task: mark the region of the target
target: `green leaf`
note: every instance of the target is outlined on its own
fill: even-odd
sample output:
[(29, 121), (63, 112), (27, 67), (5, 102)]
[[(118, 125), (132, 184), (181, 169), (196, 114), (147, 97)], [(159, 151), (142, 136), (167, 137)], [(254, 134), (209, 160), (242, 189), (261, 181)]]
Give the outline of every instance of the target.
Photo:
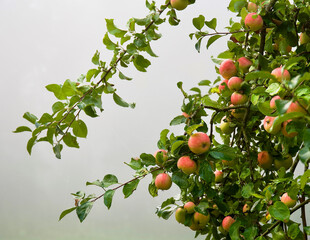
[(199, 15), (199, 17), (195, 18), (193, 18), (193, 25), (199, 30), (201, 30), (204, 25), (205, 17), (203, 15)]
[(304, 230), (308, 236), (309, 234), (310, 236), (310, 226), (306, 226), (305, 228), (304, 226)]
[(205, 22), (206, 26), (207, 26), (212, 29), (215, 30), (216, 30), (217, 23), (217, 19), (215, 18), (211, 19), (213, 20), (207, 21)]
[(170, 126), (178, 125), (186, 122), (186, 118), (182, 115), (176, 117), (170, 122)]
[(23, 118), (34, 124), (36, 123), (37, 117), (34, 115), (28, 112), (26, 112), (23, 116)]
[(153, 182), (149, 184), (148, 189), (149, 192), (152, 197), (154, 197), (158, 196), (158, 191), (157, 187), (156, 187), (154, 182)]
[(135, 191), (138, 185), (140, 180), (138, 179), (136, 179), (124, 185), (123, 190), (124, 197), (127, 198), (134, 192), (132, 191)]
[(207, 80), (203, 80), (199, 82), (198, 85), (201, 86), (210, 86), (211, 82), (212, 81)]
[(52, 109), (53, 113), (57, 113), (59, 111), (64, 109), (65, 105), (65, 104), (59, 101), (57, 102), (56, 102), (52, 105)]
[(160, 136), (160, 140), (164, 146), (165, 144), (166, 146), (167, 135), (169, 132), (169, 130), (167, 129), (165, 129), (161, 131)]
[(269, 72), (265, 71), (254, 71), (256, 72), (251, 72), (246, 75), (245, 80), (246, 81), (254, 80), (259, 79), (272, 79), (276, 80), (274, 76)]
[(108, 187), (114, 184), (117, 184), (118, 182), (118, 180), (116, 176), (111, 174), (107, 174), (107, 176), (106, 174), (102, 182), (104, 186), (104, 187)]
[(266, 92), (273, 96), (274, 95), (278, 94), (279, 93), (281, 89), (281, 85), (278, 83), (273, 83), (271, 84), (270, 84), (266, 90)]
[(247, 227), (244, 232), (243, 234), (245, 239), (248, 240), (254, 240), (258, 232), (258, 231), (257, 227), (253, 226), (249, 227)]
[(56, 98), (60, 100), (64, 100), (68, 98), (67, 97), (65, 94), (63, 94), (61, 86), (57, 84), (50, 84), (46, 86), (46, 89), (51, 92), (53, 92)]
[(93, 206), (93, 202), (86, 202), (82, 204), (76, 208), (76, 212), (78, 217), (81, 223), (82, 222), (83, 222), (88, 215), (91, 210)]
[(241, 225), (241, 222), (237, 220), (237, 221), (234, 222), (229, 229), (229, 235), (231, 238), (231, 240), (240, 240), (240, 238), (239, 229)]
[(305, 186), (308, 181), (309, 179), (310, 181), (310, 171), (309, 169), (301, 176), (300, 181), (300, 186), (301, 190), (304, 190)]
[(116, 104), (123, 107), (129, 107), (134, 108), (135, 106), (135, 104), (134, 103), (130, 104), (124, 101), (120, 96), (115, 93), (113, 93), (113, 99)]
[(205, 215), (208, 215), (208, 208), (210, 208), (209, 203), (207, 202), (201, 202), (194, 208), (195, 210), (195, 211)]
[(180, 189), (186, 189), (189, 185), (188, 181), (187, 180), (187, 175), (181, 172), (174, 172), (172, 175), (172, 182), (173, 182), (177, 185), (178, 185)]
[(87, 134), (87, 127), (85, 123), (81, 120), (80, 119), (75, 121), (74, 121), (71, 126), (73, 130), (73, 134), (78, 137), (85, 138), (86, 138)]
[(74, 208), (67, 209), (62, 212), (59, 218), (59, 221), (68, 214), (75, 210), (77, 207), (72, 207)]
[(112, 50), (116, 50), (118, 46), (116, 45), (118, 44), (113, 43), (110, 39), (108, 35), (108, 33), (106, 33), (103, 39), (103, 43), (106, 47), (107, 49)]
[(222, 37), (222, 35), (217, 35), (210, 37), (207, 43), (207, 47), (206, 45), (207, 49), (209, 48), (209, 45), (210, 47), (212, 43), (213, 43), (218, 39)]
[(154, 165), (156, 164), (155, 159), (155, 157), (151, 154), (142, 153), (140, 156), (140, 160), (141, 159), (143, 164), (147, 166)]
[(207, 95), (203, 97), (201, 101), (203, 105), (207, 106), (216, 107), (220, 107), (218, 102), (217, 102), (213, 100)]
[(91, 182), (86, 182), (86, 186), (93, 185), (103, 188), (105, 187), (102, 181), (98, 180)]
[(199, 172), (199, 176), (205, 181), (208, 183), (214, 182), (215, 176), (211, 166), (207, 161), (201, 161), (200, 164)]
[(302, 148), (299, 152), (299, 157), (302, 162), (305, 163), (310, 159), (310, 148), (305, 146), (305, 147)]
[(58, 143), (59, 144), (56, 144), (53, 148), (54, 153), (56, 157), (56, 158), (61, 159), (61, 151), (63, 147), (63, 145)]
[(129, 81), (133, 79), (126, 76), (121, 72), (119, 70), (119, 78), (123, 80), (128, 80)]
[(300, 112), (289, 112), (291, 113), (287, 113), (279, 116), (275, 118), (273, 125), (274, 126), (279, 125), (286, 121), (290, 119), (301, 117), (305, 115), (304, 113)]
[(242, 189), (242, 192), (241, 193), (244, 198), (248, 198), (252, 196), (253, 191), (254, 187), (253, 183), (249, 183), (249, 184), (244, 185)]
[(64, 143), (69, 147), (79, 148), (79, 143), (78, 145), (77, 139), (74, 135), (73, 137), (69, 131), (68, 134), (67, 132), (63, 138)]
[(288, 228), (288, 231), (287, 232), (288, 236), (292, 239), (295, 239), (298, 235), (300, 233), (299, 224), (295, 223), (291, 224)]
[(303, 136), (304, 144), (306, 147), (310, 147), (310, 129), (306, 129), (303, 133)]
[(76, 85), (73, 81), (72, 83), (68, 78), (63, 85), (62, 88), (62, 93), (67, 96), (73, 96), (76, 92)]
[(293, 101), (283, 100), (280, 99), (275, 101), (276, 107), (278, 111), (279, 114), (285, 114), (287, 111), (292, 102)]
[(172, 144), (171, 151), (174, 155), (178, 149), (179, 151), (179, 149), (185, 142), (186, 141), (179, 140), (177, 141), (176, 141)]
[(138, 170), (142, 168), (143, 166), (143, 165), (140, 159), (136, 159), (132, 158), (130, 162), (131, 163), (124, 163), (133, 169), (134, 170)]
[(106, 20), (106, 24), (108, 32), (118, 38), (120, 38), (124, 37), (124, 35), (128, 32), (117, 28), (114, 24), (114, 19), (104, 19)]
[(194, 131), (200, 127), (201, 127), (205, 124), (201, 123), (199, 124), (195, 124), (190, 126), (186, 128), (186, 133), (189, 135), (191, 135), (193, 131)]
[(282, 202), (280, 201), (278, 201), (273, 204), (273, 205), (269, 207), (269, 212), (274, 219), (282, 221), (287, 220), (290, 218), (290, 211), (288, 207)]
[(92, 63), (96, 65), (99, 65), (100, 61), (100, 53), (98, 51), (97, 49), (93, 57), (92, 58)]
[(21, 127), (17, 127), (15, 131), (12, 132), (14, 133), (18, 133), (27, 131), (32, 132), (32, 131), (29, 127), (25, 126), (19, 126)]
[(209, 154), (214, 158), (220, 160), (226, 160), (231, 161), (235, 159), (236, 157), (236, 153), (235, 149), (232, 148), (226, 145), (219, 145), (211, 150)]
[(203, 38), (199, 38), (199, 39), (195, 45), (195, 49), (199, 52), (197, 53), (200, 53), (201, 43), (201, 42)]
[(272, 116), (273, 112), (275, 112), (273, 111), (275, 110), (270, 108), (270, 103), (267, 101), (263, 102), (258, 102), (257, 106), (260, 112), (267, 116)]
[(146, 68), (150, 65), (151, 65), (151, 62), (143, 57), (142, 55), (137, 55), (134, 59), (133, 63), (137, 70), (142, 72), (146, 72)]
[(104, 204), (108, 207), (106, 208), (110, 209), (112, 202), (113, 197), (115, 192), (115, 190), (109, 189), (111, 190), (107, 190), (104, 195)]
[(54, 120), (52, 116), (50, 114), (46, 113), (44, 113), (39, 120), (38, 123), (45, 124), (53, 121)]
[(88, 70), (88, 71), (86, 75), (86, 81), (89, 82), (93, 76), (95, 78), (100, 72), (100, 70), (96, 69), (92, 69)]
[(27, 145), (27, 150), (29, 154), (30, 155), (31, 155), (32, 149), (34, 145), (36, 142), (37, 136), (34, 136), (28, 140)]

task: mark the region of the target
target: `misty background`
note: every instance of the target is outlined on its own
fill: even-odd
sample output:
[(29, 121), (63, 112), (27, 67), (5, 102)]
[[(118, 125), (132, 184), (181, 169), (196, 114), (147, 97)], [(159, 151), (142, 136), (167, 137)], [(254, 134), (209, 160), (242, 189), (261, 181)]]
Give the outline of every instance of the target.
[[(120, 239), (151, 240), (160, 238), (164, 240), (194, 239), (194, 232), (177, 223), (173, 215), (168, 221), (158, 218), (155, 214), (156, 207), (164, 200), (179, 193), (177, 187), (173, 186), (171, 191), (160, 191), (158, 197), (152, 198), (149, 194), (147, 188), (151, 178), (147, 177), (141, 181), (136, 191), (128, 199), (124, 199), (121, 189), (115, 193), (111, 209), (107, 210), (102, 200), (97, 201), (85, 221), (81, 225), (74, 211), (61, 221), (57, 221), (62, 210), (73, 207), (74, 203), (70, 193), (81, 190), (87, 193), (101, 193), (99, 187), (85, 186), (86, 181), (101, 179), (108, 173), (115, 174), (121, 183), (131, 179), (134, 171), (124, 164), (144, 152), (153, 154), (157, 149), (156, 144), (162, 129), (168, 128), (178, 134), (183, 132), (181, 128), (169, 127), (169, 122), (176, 116), (181, 114), (182, 94), (176, 86), (177, 82), (183, 81), (185, 91), (197, 85), (199, 81), (207, 79), (213, 81), (217, 77), (211, 57), (225, 50), (228, 37), (221, 38), (207, 51), (203, 42), (200, 55), (194, 48), (195, 41), (190, 40), (188, 34), (196, 32), (191, 19), (202, 14), (210, 21), (214, 16), (218, 18), (218, 30), (224, 30), (233, 15), (227, 11), (228, 0), (213, 2), (198, 0), (184, 11), (177, 13), (182, 22), (177, 28), (165, 23), (158, 28), (163, 37), (151, 45), (154, 51), (160, 57), (150, 59), (152, 64), (146, 73), (139, 72), (131, 65), (123, 74), (134, 78), (131, 82), (114, 80), (120, 96), (127, 101), (136, 103), (136, 109), (128, 109), (117, 106), (110, 95), (104, 95), (102, 100), (105, 111), (97, 118), (81, 116), (88, 126), (88, 139), (79, 139), (80, 149), (63, 148), (61, 160), (55, 158), (50, 145), (46, 143), (36, 144), (30, 157), (26, 150), (26, 145), (31, 133), (12, 134), (16, 127), (24, 125), (32, 126), (21, 116), (28, 111), (39, 117), (45, 112), (51, 113), (51, 106), (56, 100), (53, 94), (46, 90), (45, 86), (52, 83), (62, 84), (66, 79), (75, 80), (93, 66), (91, 59), (96, 50), (101, 51), (101, 60), (109, 62), (111, 54), (101, 42), (106, 31), (105, 18), (114, 18), (116, 26), (125, 29), (127, 20), (132, 17), (142, 18), (149, 13), (144, 0), (115, 0), (111, 1), (87, 0), (0, 0), (0, 28), (1, 32), (0, 45), (1, 92), (0, 157), (0, 187), (1, 191), (0, 220), (0, 240), (69, 240), (96, 239), (116, 240)], [(158, 6), (165, 1), (157, 1)]]

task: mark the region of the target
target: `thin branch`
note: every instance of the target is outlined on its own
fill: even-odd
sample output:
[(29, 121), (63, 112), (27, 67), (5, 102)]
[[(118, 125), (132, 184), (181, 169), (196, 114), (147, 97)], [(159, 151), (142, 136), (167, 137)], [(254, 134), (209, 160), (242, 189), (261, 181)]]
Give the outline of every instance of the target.
[(294, 161), (293, 165), (291, 166), (290, 171), (291, 173), (295, 173), (294, 172), (299, 162), (299, 156), (297, 156)]
[(219, 32), (204, 34), (202, 34), (203, 37), (217, 35), (228, 35), (236, 33), (244, 32), (248, 32), (251, 30), (237, 30), (239, 31), (227, 32)]
[(213, 125), (214, 119), (217, 115), (219, 112), (220, 111), (216, 111), (212, 116), (210, 120), (210, 137), (209, 135), (210, 139), (211, 144), (212, 144), (213, 134)]
[(79, 114), (80, 114), (81, 110), (80, 108), (79, 110), (72, 120), (69, 124), (65, 132), (62, 136), (57, 142), (58, 143), (60, 143), (66, 135), (68, 132), (71, 126)]
[(249, 105), (244, 105), (232, 106), (220, 108), (215, 107), (211, 106), (204, 105), (204, 108), (210, 109), (220, 112), (224, 112), (234, 109), (247, 108), (248, 106)]

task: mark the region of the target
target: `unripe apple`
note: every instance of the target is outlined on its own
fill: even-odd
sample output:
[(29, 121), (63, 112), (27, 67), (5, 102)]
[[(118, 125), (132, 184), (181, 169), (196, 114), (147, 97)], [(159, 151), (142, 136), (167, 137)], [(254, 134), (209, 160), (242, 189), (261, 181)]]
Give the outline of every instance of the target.
[(245, 203), (247, 204), (244, 205), (242, 210), (245, 215), (248, 215), (249, 210), (250, 212), (250, 208), (249, 204)]
[(282, 167), (283, 167), (287, 170), (292, 166), (293, 162), (292, 156), (291, 155), (287, 155), (284, 160), (275, 159), (274, 161), (274, 165), (276, 169), (277, 170), (278, 170)]
[(167, 174), (165, 173), (161, 173), (157, 175), (155, 179), (155, 186), (159, 189), (163, 190), (167, 190), (171, 187), (172, 183), (171, 177)]
[(233, 132), (234, 128), (232, 127), (230, 127), (230, 121), (227, 120), (226, 117), (223, 117), (221, 121), (220, 128), (222, 133), (225, 134), (231, 134)]
[(225, 60), (221, 63), (219, 68), (219, 72), (223, 77), (223, 78), (227, 79), (231, 78), (231, 77), (236, 75), (237, 71), (237, 69), (233, 61), (229, 59), (228, 59), (226, 60)]
[(243, 81), (241, 78), (237, 77), (231, 77), (228, 81), (228, 88), (233, 91), (237, 91), (241, 89), (241, 85)]
[(289, 138), (290, 138), (294, 137), (298, 135), (298, 132), (292, 132), (288, 133), (286, 130), (286, 127), (288, 123), (292, 121), (293, 120), (290, 120), (286, 121), (282, 123), (282, 127), (281, 130), (283, 135)]
[(239, 67), (243, 72), (243, 73), (247, 73), (248, 72), (251, 65), (252, 65), (252, 61), (245, 57), (242, 57), (238, 59)]
[[(232, 109), (231, 111), (231, 115), (237, 119), (243, 119), (245, 112), (245, 110), (243, 109)], [(235, 105), (231, 104), (230, 107), (234, 106)]]
[(177, 222), (184, 224), (186, 216), (186, 210), (182, 208), (178, 208), (175, 213), (175, 218)]
[(284, 80), (290, 80), (290, 72), (289, 74), (288, 70), (284, 69), (283, 74), (282, 71), (282, 67), (279, 67), (275, 69), (270, 73), (275, 76), (278, 82), (282, 82)]
[(186, 212), (190, 214), (195, 212), (194, 209), (196, 205), (194, 205), (196, 204), (192, 202), (188, 202), (184, 204), (184, 208), (186, 211)]
[(304, 32), (300, 34), (300, 45), (305, 44), (310, 42), (310, 37), (307, 35), (308, 34)]
[(201, 229), (199, 225), (199, 224), (194, 221), (192, 221), (191, 225), (189, 227), (191, 230), (196, 231)]
[(229, 230), (231, 226), (235, 221), (232, 217), (228, 216), (227, 216), (223, 219), (222, 224), (222, 226), (225, 231), (229, 232)]
[(182, 170), (185, 174), (191, 174), (195, 172), (197, 168), (197, 165), (195, 161), (189, 158), (191, 157), (188, 156), (184, 156), (180, 157), (177, 163), (177, 167)]
[(218, 170), (217, 170), (214, 172), (215, 176), (215, 182), (218, 183), (222, 182), (223, 180), (223, 172)]
[[(292, 102), (289, 107), (287, 111), (287, 113), (294, 112), (301, 112), (305, 114), (307, 114), (307, 113), (303, 107), (296, 101), (297, 102)], [(304, 105), (303, 106), (306, 108)]]
[(200, 213), (196, 212), (195, 211), (193, 218), (194, 222), (198, 224), (200, 228), (203, 228), (210, 220), (210, 215), (208, 214), (209, 215), (204, 215)]
[(192, 134), (189, 139), (188, 142), (189, 149), (194, 153), (200, 155), (198, 154), (202, 154), (208, 151), (210, 147), (210, 141), (209, 136), (205, 133), (201, 132), (197, 132), (197, 133)]
[(280, 100), (281, 98), (281, 97), (277, 95), (278, 96), (275, 96), (271, 99), (270, 104), (270, 108), (275, 109), (276, 109), (276, 103), (275, 102), (276, 100)]
[(266, 116), (264, 119), (263, 124), (264, 128), (268, 133), (272, 134), (276, 134), (280, 131), (281, 127), (281, 125), (275, 125), (273, 126), (274, 121), (276, 117)]
[(219, 85), (219, 92), (221, 93), (225, 88), (226, 85), (228, 87), (227, 83), (228, 85), (228, 79), (225, 79), (221, 81)]
[(261, 29), (262, 29), (263, 25), (263, 20), (261, 16), (256, 13), (253, 12), (248, 14), (247, 15), (244, 20), (245, 25), (251, 30), (253, 31), (257, 31)]
[(258, 165), (262, 168), (266, 170), (266, 169), (270, 169), (272, 166), (272, 161), (273, 163), (272, 157), (267, 151), (263, 151), (259, 153), (258, 154)]
[(251, 2), (249, 2), (247, 8), (248, 11), (251, 12), (257, 12), (258, 8), (258, 7), (255, 3)]
[(163, 162), (167, 161), (168, 157), (167, 155), (167, 151), (163, 149), (161, 149), (157, 150), (154, 154), (154, 155), (156, 162), (157, 165), (161, 165), (162, 163), (159, 162), (159, 156), (157, 156), (158, 153), (162, 153), (162, 158)]
[(234, 105), (240, 105), (246, 103), (248, 100), (248, 96), (240, 93), (238, 92), (234, 92), (231, 96), (231, 103)]
[(288, 193), (284, 193), (281, 197), (281, 202), (282, 202), (286, 205), (287, 205), (288, 208), (291, 208), (295, 206), (297, 201), (292, 199), (293, 198), (289, 197)]
[(184, 10), (188, 5), (188, 3), (189, 5), (188, 0), (170, 0), (171, 7), (175, 9), (181, 11), (179, 10)]

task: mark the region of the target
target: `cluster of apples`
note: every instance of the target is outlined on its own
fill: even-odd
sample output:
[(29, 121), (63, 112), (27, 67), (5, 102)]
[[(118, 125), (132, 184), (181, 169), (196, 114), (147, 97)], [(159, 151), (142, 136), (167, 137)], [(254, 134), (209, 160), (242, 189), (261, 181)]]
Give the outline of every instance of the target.
[(251, 2), (249, 2), (247, 8), (247, 9), (249, 12), (246, 16), (244, 20), (245, 26), (252, 31), (258, 31), (262, 29), (264, 23), (262, 17), (258, 14), (257, 13), (258, 7), (255, 3)]

